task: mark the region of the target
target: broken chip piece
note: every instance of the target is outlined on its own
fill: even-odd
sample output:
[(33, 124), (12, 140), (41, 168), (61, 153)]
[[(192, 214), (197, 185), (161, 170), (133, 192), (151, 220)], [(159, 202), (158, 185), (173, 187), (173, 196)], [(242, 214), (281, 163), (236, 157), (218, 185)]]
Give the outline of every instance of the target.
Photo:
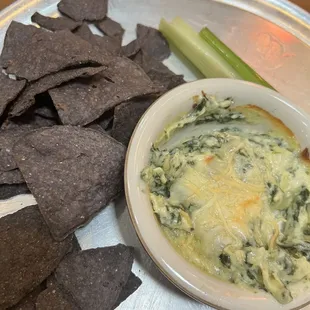
[(167, 40), (164, 37), (157, 29), (140, 24), (138, 24), (136, 29), (137, 35), (137, 39), (142, 50), (149, 56), (161, 61), (169, 57), (171, 53)]
[(74, 30), (81, 25), (81, 22), (77, 22), (69, 18), (65, 17), (58, 17), (54, 18), (42, 15), (40, 13), (36, 12), (30, 17), (32, 22), (37, 24), (41, 27), (51, 31), (56, 31), (68, 29), (68, 30), (72, 31)]
[(62, 240), (76, 229), (89, 221), (94, 215), (111, 201), (116, 198), (123, 188), (123, 169), (125, 153), (125, 147), (106, 134), (90, 129), (68, 126), (54, 126), (54, 127), (38, 129), (27, 135), (14, 146), (13, 152), (15, 160), (25, 179), (28, 186), (39, 205), (41, 212), (55, 239)]
[(74, 20), (79, 21), (98, 21), (104, 19), (107, 13), (108, 9), (108, 0), (87, 0), (89, 1), (81, 0), (61, 0), (58, 4), (58, 8), (60, 12), (68, 16)]
[(125, 30), (122, 27), (119, 23), (115, 21), (108, 17), (105, 17), (103, 20), (95, 24), (97, 28), (103, 32), (106, 35), (110, 37), (116, 38), (118, 41), (122, 42), (123, 35)]

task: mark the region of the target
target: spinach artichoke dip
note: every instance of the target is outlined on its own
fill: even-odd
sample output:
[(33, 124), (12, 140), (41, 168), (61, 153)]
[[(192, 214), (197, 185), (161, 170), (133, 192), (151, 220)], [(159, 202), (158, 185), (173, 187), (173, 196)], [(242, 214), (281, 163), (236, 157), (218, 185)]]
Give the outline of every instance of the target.
[(187, 260), (209, 274), (238, 285), (255, 291), (261, 289), (272, 294), (277, 301), (283, 304), (289, 303), (296, 296), (308, 288), (310, 275), (310, 185), (308, 155), (307, 150), (302, 151), (292, 132), (279, 120), (257, 106), (249, 105), (233, 107), (233, 99), (218, 100), (203, 93), (196, 100), (191, 111), (167, 127), (152, 147), (149, 164), (141, 173), (142, 178), (147, 185), (147, 189), (153, 209), (166, 236), (178, 252)]

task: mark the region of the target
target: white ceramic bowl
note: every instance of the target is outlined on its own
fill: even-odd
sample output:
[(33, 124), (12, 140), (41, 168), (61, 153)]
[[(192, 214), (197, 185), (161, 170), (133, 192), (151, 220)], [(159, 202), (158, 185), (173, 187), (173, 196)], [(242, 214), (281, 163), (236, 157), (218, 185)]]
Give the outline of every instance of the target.
[(235, 285), (227, 283), (208, 275), (189, 263), (175, 251), (163, 234), (159, 225), (153, 213), (149, 197), (143, 192), (144, 184), (140, 177), (140, 172), (148, 163), (151, 146), (166, 125), (182, 113), (188, 112), (192, 107), (192, 96), (202, 93), (201, 91), (221, 97), (233, 97), (236, 105), (251, 104), (257, 105), (280, 119), (292, 130), (303, 147), (308, 147), (310, 143), (310, 117), (295, 107), (286, 99), (277, 93), (266, 88), (242, 81), (227, 79), (206, 79), (184, 84), (170, 91), (157, 100), (142, 117), (134, 132), (128, 149), (125, 167), (125, 187), (128, 206), (131, 218), (137, 234), (145, 249), (165, 276), (180, 289), (193, 298), (219, 309), (254, 310), (299, 309), (310, 301), (310, 294), (302, 294), (289, 304), (282, 306), (271, 296), (263, 292), (255, 293), (240, 288)]

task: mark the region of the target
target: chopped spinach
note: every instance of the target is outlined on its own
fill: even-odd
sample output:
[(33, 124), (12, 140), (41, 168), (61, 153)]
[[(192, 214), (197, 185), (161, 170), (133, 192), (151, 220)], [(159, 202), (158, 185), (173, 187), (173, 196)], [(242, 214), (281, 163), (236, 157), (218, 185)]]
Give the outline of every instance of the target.
[(224, 253), (223, 253), (219, 255), (219, 258), (221, 262), (225, 267), (230, 268), (231, 264), (231, 260), (229, 255)]
[(205, 108), (207, 104), (207, 100), (205, 97), (199, 102), (201, 103), (199, 103), (194, 107), (194, 111), (199, 111), (199, 112), (203, 110), (203, 108)]
[(238, 155), (248, 158), (249, 156), (249, 155), (245, 149), (239, 149), (237, 152)]
[(305, 186), (303, 186), (299, 194), (296, 198), (295, 204), (299, 207), (303, 205), (305, 205), (305, 204), (307, 201), (309, 197), (310, 192), (309, 191)]

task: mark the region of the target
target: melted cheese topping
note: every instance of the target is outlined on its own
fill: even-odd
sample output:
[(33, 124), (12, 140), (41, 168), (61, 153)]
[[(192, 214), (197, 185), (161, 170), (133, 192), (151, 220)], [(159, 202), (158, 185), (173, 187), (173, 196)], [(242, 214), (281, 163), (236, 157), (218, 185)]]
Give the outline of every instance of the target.
[[(159, 220), (167, 237), (180, 253), (189, 261), (208, 273), (244, 287), (267, 290), (281, 303), (287, 303), (304, 289), (308, 287), (310, 274), (310, 183), (308, 162), (301, 160), (299, 146), (291, 131), (280, 121), (274, 118), (265, 111), (253, 106), (247, 106), (230, 109), (227, 100), (218, 104), (214, 98), (205, 97), (194, 109), (175, 123), (168, 126), (151, 151), (150, 165), (143, 170), (142, 177), (148, 185), (153, 209)], [(169, 140), (179, 130), (185, 130), (189, 126), (203, 126), (211, 121), (222, 125), (201, 135), (187, 137), (169, 148)], [(240, 123), (248, 125), (247, 129), (238, 127)], [(257, 124), (263, 124), (262, 131), (257, 130)]]

